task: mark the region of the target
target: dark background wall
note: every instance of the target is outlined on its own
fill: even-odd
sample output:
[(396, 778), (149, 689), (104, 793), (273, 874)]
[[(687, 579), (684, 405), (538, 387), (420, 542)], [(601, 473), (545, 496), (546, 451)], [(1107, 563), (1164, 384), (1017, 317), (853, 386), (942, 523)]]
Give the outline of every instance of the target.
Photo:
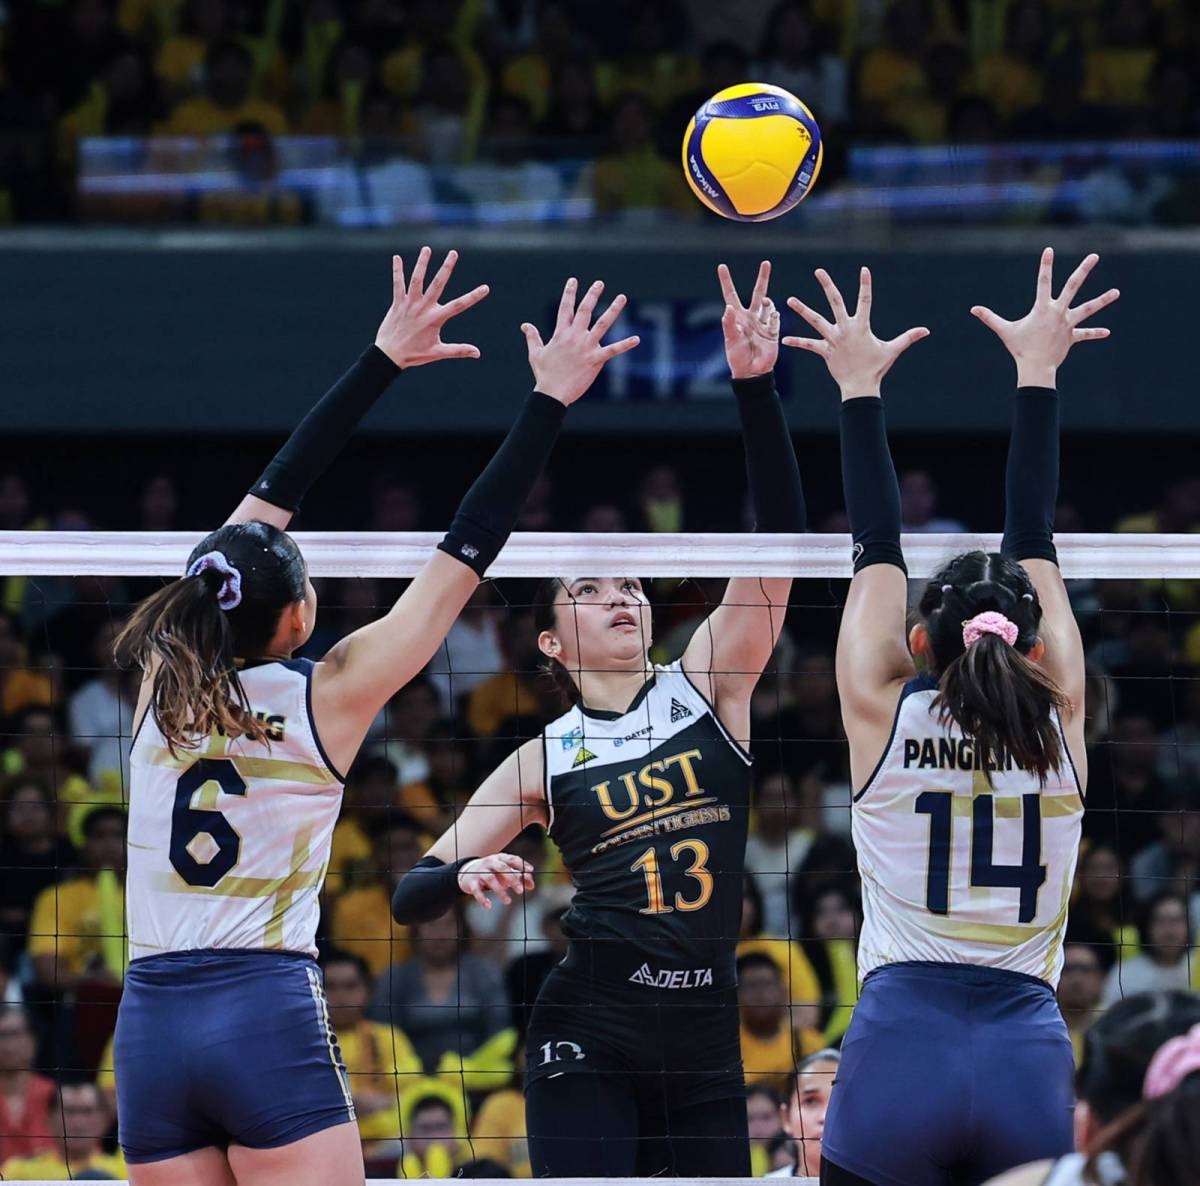
[[(412, 239), (389, 246), (75, 249), (0, 251), (0, 404), (8, 432), (169, 433), (220, 434), (284, 430), (371, 337), (388, 301), (389, 249), (415, 254)], [(631, 296), (630, 322), (643, 334), (643, 346), (610, 371), (571, 419), (577, 432), (722, 432), (733, 424), (717, 322), (721, 308), (713, 268), (724, 257), (747, 289), (759, 254), (670, 247), (670, 228), (659, 247), (465, 249), (454, 287), (459, 291), (485, 280), (494, 288), (489, 300), (454, 324), (454, 334), (481, 345), (483, 362), (443, 364), (406, 375), (367, 423), (375, 432), (501, 432), (530, 382), (518, 322), (529, 318), (546, 327), (566, 275), (600, 279)], [(1015, 317), (1032, 299), (1036, 252), (817, 251), (810, 232), (798, 246), (772, 246), (777, 304), (791, 293), (821, 307), (812, 268), (821, 263), (849, 287), (863, 261), (875, 269), (877, 329), (888, 336), (916, 322), (929, 325), (934, 335), (903, 360), (887, 383), (890, 422), (895, 432), (1002, 432), (1013, 372), (1000, 346), (966, 312), (979, 301)], [(1079, 347), (1064, 374), (1064, 421), (1071, 428), (1127, 433), (1192, 431), (1196, 422), (1190, 305), (1195, 256), (1164, 252), (1108, 253), (1089, 292), (1115, 283), (1126, 295), (1105, 319), (1115, 333), (1111, 345)], [(795, 429), (832, 429), (837, 396), (818, 359), (786, 350), (779, 375)], [(794, 315), (784, 312), (785, 332), (808, 332)]]

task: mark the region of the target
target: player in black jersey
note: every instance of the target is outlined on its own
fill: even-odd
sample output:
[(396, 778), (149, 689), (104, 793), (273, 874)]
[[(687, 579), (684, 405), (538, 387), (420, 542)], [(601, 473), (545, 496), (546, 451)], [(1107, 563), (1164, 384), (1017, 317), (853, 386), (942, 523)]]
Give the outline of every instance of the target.
[[(537, 738), (521, 747), (485, 781), (455, 824), (397, 889), (392, 910), (401, 923), (440, 913), (461, 892), (489, 906), (491, 893), (506, 905), (532, 885), (531, 866), (501, 849), (528, 824), (541, 823), (559, 845), (577, 891), (563, 924), (571, 942), (568, 956), (548, 977), (533, 1011), (527, 1040), (527, 1128), (534, 1176), (749, 1175), (750, 1166), (736, 1004), (734, 954), (739, 930), (749, 798), (749, 702), (782, 628), (791, 579), (731, 578), (722, 602), (697, 630), (679, 663), (657, 668), (649, 663), (650, 609), (639, 580), (571, 575), (547, 582), (538, 603), (539, 646), (571, 688), (574, 707)], [(778, 350), (779, 315), (767, 295), (770, 265), (762, 263), (749, 306), (742, 306), (726, 267), (718, 269), (726, 306), (722, 325), (744, 436), (748, 476), (759, 531), (800, 532), (806, 525), (797, 463), (772, 376)]]

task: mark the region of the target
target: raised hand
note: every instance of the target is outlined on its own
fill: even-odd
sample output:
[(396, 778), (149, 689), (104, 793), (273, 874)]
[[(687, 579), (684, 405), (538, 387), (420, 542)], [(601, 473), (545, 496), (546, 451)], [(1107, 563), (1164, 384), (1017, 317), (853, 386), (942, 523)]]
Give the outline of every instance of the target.
[(576, 306), (577, 280), (571, 277), (564, 287), (553, 336), (544, 344), (538, 331), (531, 323), (523, 323), (520, 328), (527, 341), (530, 366), (533, 371), (536, 389), (568, 406), (578, 400), (589, 388), (607, 361), (636, 347), (641, 342), (638, 336), (630, 336), (606, 346), (600, 345), (604, 336), (617, 320), (626, 303), (624, 294), (617, 295), (592, 326), (591, 319), (604, 288), (602, 280), (594, 282)]
[(1116, 287), (1072, 309), (1071, 304), (1100, 257), (1095, 252), (1086, 256), (1067, 280), (1057, 298), (1052, 297), (1053, 249), (1048, 247), (1041, 253), (1035, 301), (1030, 311), (1018, 321), (1007, 321), (985, 306), (972, 306), (971, 313), (998, 336), (1016, 363), (1018, 386), (1055, 387), (1056, 372), (1075, 343), (1107, 338), (1110, 332), (1107, 328), (1095, 327), (1081, 328), (1081, 323), (1117, 300), (1120, 294)]
[(769, 261), (762, 261), (748, 307), (741, 304), (728, 267), (724, 264), (718, 265), (718, 276), (726, 306), (722, 318), (725, 349), (732, 378), (741, 379), (767, 374), (773, 370), (777, 360), (779, 344), (779, 313), (767, 295), (771, 266)]
[(860, 396), (878, 396), (882, 379), (902, 353), (916, 342), (928, 336), (930, 331), (924, 327), (915, 327), (888, 341), (877, 339), (871, 328), (872, 282), (869, 268), (860, 269), (860, 286), (855, 314), (849, 314), (839, 291), (825, 269), (817, 269), (815, 275), (825, 293), (834, 317), (833, 324), (794, 296), (788, 299), (788, 306), (805, 320), (821, 337), (815, 339), (787, 336), (782, 339), (783, 345), (807, 350), (823, 358), (831, 375), (840, 387), (843, 400)]
[(469, 895), (487, 909), (493, 908), (489, 893), (494, 893), (504, 905), (511, 905), (511, 893), (522, 894), (527, 890), (534, 890), (533, 866), (526, 861), (512, 854), (499, 853), (470, 861), (463, 865), (458, 874), (458, 884), (463, 893)]
[(377, 332), (374, 344), (400, 368), (409, 368), (444, 359), (457, 358), (480, 358), (480, 351), (476, 346), (464, 343), (445, 343), (441, 341), (441, 330), (450, 319), (472, 307), (489, 294), (488, 285), (480, 285), (470, 292), (443, 304), (439, 302), (458, 259), (458, 252), (451, 250), (428, 286), (424, 285), (431, 254), (430, 247), (422, 247), (406, 286), (403, 261), (400, 256), (393, 256), (393, 301)]

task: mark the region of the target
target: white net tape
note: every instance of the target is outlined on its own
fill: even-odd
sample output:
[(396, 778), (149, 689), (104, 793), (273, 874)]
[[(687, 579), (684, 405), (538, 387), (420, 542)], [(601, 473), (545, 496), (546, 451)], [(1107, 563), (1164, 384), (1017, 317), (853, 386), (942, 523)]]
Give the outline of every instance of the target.
[[(851, 575), (851, 540), (845, 534), (786, 534), (682, 533), (643, 534), (517, 533), (488, 572), (493, 577), (537, 577), (578, 570), (581, 564), (602, 572), (658, 577), (792, 576), (798, 578), (845, 578)], [(199, 533), (79, 532), (0, 532), (0, 575), (81, 576), (93, 575), (170, 576), (179, 574), (191, 549), (202, 537)], [(1200, 578), (1200, 537), (1190, 534), (1062, 534), (1055, 539), (1062, 570), (1067, 579)], [(415, 575), (441, 538), (441, 533), (298, 532), (293, 535), (307, 559), (311, 575), (319, 577), (405, 577)], [(972, 549), (999, 550), (999, 534), (919, 534), (902, 537), (910, 577), (930, 577), (951, 554)]]

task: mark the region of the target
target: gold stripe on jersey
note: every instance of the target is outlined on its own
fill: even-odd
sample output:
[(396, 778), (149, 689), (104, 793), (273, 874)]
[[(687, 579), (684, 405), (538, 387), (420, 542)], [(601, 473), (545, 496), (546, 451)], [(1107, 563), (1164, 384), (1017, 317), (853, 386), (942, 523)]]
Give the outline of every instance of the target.
[(270, 878), (242, 877), (227, 875), (213, 887), (187, 885), (176, 873), (158, 875), (155, 888), (164, 892), (174, 893), (197, 894), (214, 897), (257, 898), (271, 897), (281, 893), (294, 894), (302, 890), (319, 886), (323, 874), (321, 870), (294, 871), (283, 877)]
[[(296, 890), (289, 885), (280, 887), (276, 894), (271, 917), (266, 926), (264, 934), (264, 945), (268, 948), (279, 948), (283, 946), (283, 935), (286, 912), (292, 901)], [(300, 830), (294, 840), (290, 864), (292, 872), (288, 876), (295, 876), (309, 859), (311, 846), (312, 827)], [(315, 884), (319, 885), (323, 879), (323, 870), (316, 877)]]
[[(235, 768), (244, 778), (287, 782), (318, 786), (339, 785), (330, 772), (321, 766), (266, 757), (254, 757), (242, 755), (229, 758)], [(214, 756), (213, 751), (174, 756), (165, 746), (149, 750), (149, 759), (153, 764), (182, 770), (192, 765), (201, 758)], [(199, 800), (197, 806), (205, 806)]]
[(1034, 937), (1053, 930), (1059, 923), (1058, 918), (1049, 924), (994, 924), (958, 921), (943, 916), (930, 914), (921, 921), (925, 930), (942, 938), (971, 940), (988, 946), (1007, 947), (1018, 947)]
[[(1083, 812), (1084, 806), (1078, 795), (1041, 796), (1039, 800), (1041, 818), (1067, 818)], [(996, 795), (993, 804), (993, 811), (996, 818), (1007, 819), (1022, 819), (1023, 799), (1021, 795)], [(974, 797), (951, 793), (952, 813), (955, 817), (972, 818), (974, 809)], [(984, 793), (994, 794), (989, 787)]]

